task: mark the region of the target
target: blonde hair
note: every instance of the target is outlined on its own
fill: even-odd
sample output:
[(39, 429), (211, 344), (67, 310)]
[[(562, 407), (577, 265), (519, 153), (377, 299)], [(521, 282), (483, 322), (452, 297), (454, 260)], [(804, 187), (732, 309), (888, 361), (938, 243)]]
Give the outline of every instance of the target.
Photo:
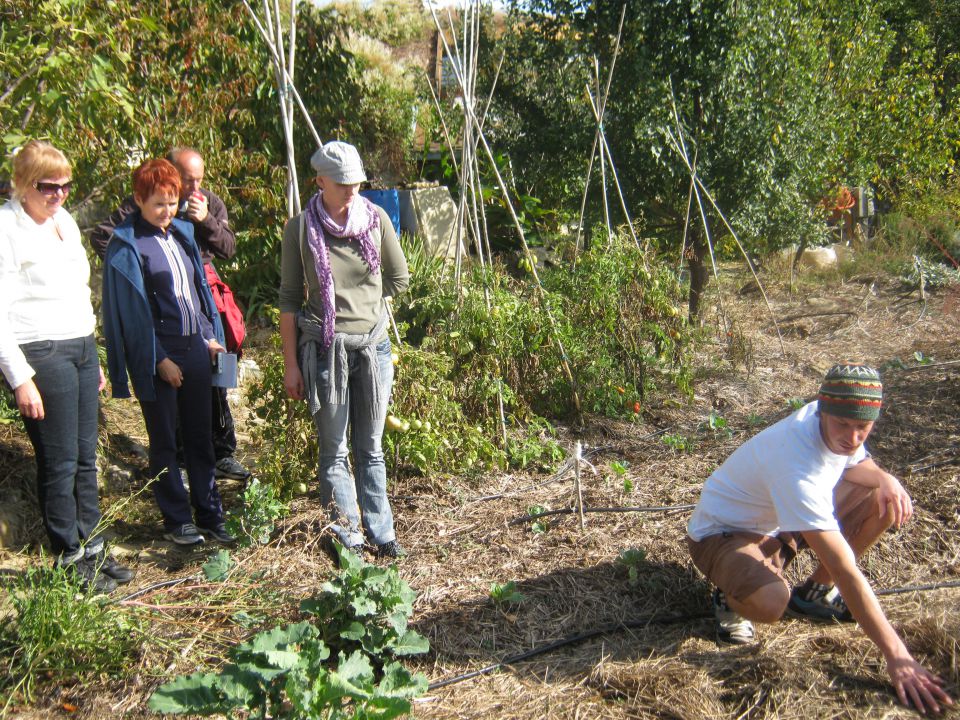
[(18, 200), (22, 198), (27, 189), (36, 182), (45, 178), (56, 178), (72, 175), (71, 165), (64, 154), (48, 142), (36, 140), (30, 140), (13, 156), (13, 196)]

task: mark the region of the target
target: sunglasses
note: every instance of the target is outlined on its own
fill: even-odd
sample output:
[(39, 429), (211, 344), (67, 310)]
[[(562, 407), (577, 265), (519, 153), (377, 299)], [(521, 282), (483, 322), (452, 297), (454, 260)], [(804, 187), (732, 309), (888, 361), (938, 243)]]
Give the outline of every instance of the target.
[(37, 191), (46, 196), (55, 196), (60, 190), (65, 195), (69, 194), (72, 187), (72, 181), (69, 181), (61, 185), (56, 183), (50, 182), (38, 181), (33, 184), (33, 186)]

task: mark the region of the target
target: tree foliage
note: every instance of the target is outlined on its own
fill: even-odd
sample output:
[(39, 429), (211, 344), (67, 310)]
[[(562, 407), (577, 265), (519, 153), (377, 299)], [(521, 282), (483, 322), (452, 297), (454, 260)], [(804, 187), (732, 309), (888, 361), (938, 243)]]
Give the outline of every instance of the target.
[[(284, 198), (286, 157), (276, 89), (267, 49), (242, 5), (231, 0), (171, 1), (161, 4), (139, 0), (8, 0), (0, 10), (0, 127), (6, 154), (32, 136), (46, 138), (65, 151), (73, 163), (76, 190), (68, 205), (84, 227), (108, 214), (129, 192), (129, 171), (144, 157), (164, 155), (171, 145), (195, 145), (207, 159), (206, 185), (224, 198), (239, 240), (235, 261), (219, 264), (238, 294), (253, 311), (274, 300), (279, 274), (279, 242), (286, 215)], [(296, 83), (321, 138), (354, 141), (377, 173), (380, 158), (402, 158), (413, 152), (410, 114), (416, 88), (371, 83), (362, 59), (348, 51), (334, 14), (303, 2), (298, 17)], [(308, 161), (316, 142), (298, 116), (295, 141), (302, 178), (310, 177)], [(312, 192), (308, 182), (300, 182), (305, 196)]]
[[(675, 133), (672, 98), (699, 174), (754, 250), (778, 247), (817, 235), (823, 222), (818, 202), (840, 185), (875, 185), (882, 194), (897, 200), (925, 191), (953, 172), (958, 146), (956, 36), (942, 31), (941, 20), (958, 15), (952, 5), (934, 0), (861, 6), (834, 0), (812, 3), (805, 0), (659, 0), (628, 4), (604, 127), (630, 207), (646, 218), (647, 227), (676, 243), (686, 217), (690, 176), (666, 138), (667, 129)], [(595, 124), (585, 97), (587, 84), (597, 93), (594, 58), (600, 70), (601, 87), (611, 63), (622, 3), (605, 0), (532, 0), (514, 5), (513, 21), (500, 46), (509, 49), (500, 79), (493, 127), (526, 189), (549, 203), (573, 204), (579, 197)], [(593, 219), (599, 216), (599, 196), (593, 192)]]

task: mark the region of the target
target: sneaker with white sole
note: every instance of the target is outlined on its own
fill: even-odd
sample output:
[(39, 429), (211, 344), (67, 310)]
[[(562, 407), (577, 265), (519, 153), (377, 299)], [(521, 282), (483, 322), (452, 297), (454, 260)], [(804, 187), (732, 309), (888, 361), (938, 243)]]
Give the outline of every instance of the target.
[(834, 621), (844, 623), (856, 622), (836, 587), (817, 583), (808, 583), (792, 590), (787, 610), (791, 616), (825, 622)]
[(215, 477), (238, 480), (246, 480), (251, 476), (251, 472), (241, 464), (233, 456), (227, 456), (216, 461), (215, 466)]
[(717, 642), (721, 644), (749, 644), (755, 640), (755, 631), (752, 623), (730, 609), (726, 602), (724, 593), (718, 588), (714, 590), (712, 601), (714, 611)]
[(204, 542), (205, 538), (194, 524), (190, 523), (186, 523), (165, 533), (164, 537), (178, 545), (189, 546), (200, 544)]
[(214, 526), (202, 526), (197, 529), (203, 534), (205, 538), (211, 538), (216, 541), (223, 544), (232, 544), (236, 542), (237, 538), (228, 532), (224, 523), (220, 523)]

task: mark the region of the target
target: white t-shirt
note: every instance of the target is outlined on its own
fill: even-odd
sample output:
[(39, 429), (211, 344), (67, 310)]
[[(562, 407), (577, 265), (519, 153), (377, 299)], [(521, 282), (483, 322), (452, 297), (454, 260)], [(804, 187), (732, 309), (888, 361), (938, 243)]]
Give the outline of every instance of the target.
[(60, 207), (54, 217), (39, 225), (26, 212), (17, 200), (10, 200), (0, 208), (0, 368), (10, 385), (15, 388), (33, 376), (34, 372), (25, 359), (19, 345), (42, 340), (63, 340), (87, 336), (94, 332), (95, 318), (90, 299), (89, 279), (90, 273), (89, 263), (77, 224), (67, 211)]
[(825, 444), (820, 433), (817, 405), (814, 401), (750, 439), (735, 451), (705, 482), (699, 502), (688, 523), (687, 532), (695, 542), (721, 532), (739, 530), (770, 536), (784, 531), (839, 530), (839, 524), (834, 514), (833, 491), (845, 470), (863, 461), (868, 455), (863, 445), (851, 456), (834, 454)]

